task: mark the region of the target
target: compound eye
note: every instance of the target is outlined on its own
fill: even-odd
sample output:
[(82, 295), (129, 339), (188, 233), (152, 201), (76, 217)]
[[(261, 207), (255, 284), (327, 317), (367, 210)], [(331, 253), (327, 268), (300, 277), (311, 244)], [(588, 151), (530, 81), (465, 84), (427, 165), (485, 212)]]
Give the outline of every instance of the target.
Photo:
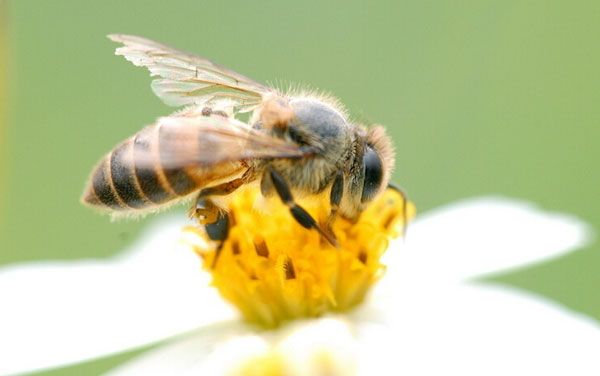
[(364, 178), (364, 184), (361, 198), (361, 202), (364, 203), (372, 200), (380, 189), (383, 178), (383, 168), (381, 160), (378, 154), (368, 144), (363, 158)]

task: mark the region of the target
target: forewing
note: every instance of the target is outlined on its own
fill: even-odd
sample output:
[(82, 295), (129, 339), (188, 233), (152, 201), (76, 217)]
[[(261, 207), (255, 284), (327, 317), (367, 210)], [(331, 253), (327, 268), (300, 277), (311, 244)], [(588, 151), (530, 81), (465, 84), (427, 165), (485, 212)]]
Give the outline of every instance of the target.
[(259, 130), (253, 129), (238, 120), (217, 115), (209, 116), (187, 116), (183, 114), (160, 118), (153, 132), (156, 136), (157, 148), (136, 148), (135, 165), (153, 165), (157, 159), (164, 169), (195, 168), (209, 169), (227, 162), (241, 162), (255, 159), (278, 158), (300, 158), (310, 153), (310, 151), (301, 149), (297, 144), (273, 137)]
[(194, 104), (204, 106), (226, 108), (231, 108), (236, 111), (245, 112), (254, 109), (266, 95), (275, 94), (274, 90), (229, 69), (216, 64), (207, 59), (168, 47), (157, 42), (135, 36), (115, 34), (107, 36), (112, 40), (124, 45), (116, 49), (115, 55), (121, 55), (137, 66), (145, 67), (150, 71), (151, 75), (159, 77), (152, 82), (152, 89), (167, 105), (178, 106)]

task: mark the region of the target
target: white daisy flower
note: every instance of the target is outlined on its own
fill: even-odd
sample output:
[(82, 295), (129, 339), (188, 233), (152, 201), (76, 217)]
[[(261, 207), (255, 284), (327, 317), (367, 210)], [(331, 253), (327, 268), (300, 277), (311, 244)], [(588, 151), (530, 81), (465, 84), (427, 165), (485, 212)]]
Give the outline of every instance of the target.
[[(358, 246), (347, 276), (333, 266), (337, 282), (320, 283), (331, 275), (312, 269), (292, 252), (274, 259), (278, 246), (267, 237), (270, 259), (248, 268), (244, 245), (236, 258), (230, 244), (221, 253), (217, 266), (209, 273), (201, 272), (199, 258), (180, 242), (182, 221), (169, 217), (156, 222), (131, 249), (106, 260), (28, 263), (0, 268), (0, 374), (15, 374), (76, 363), (162, 341), (161, 345), (113, 371), (118, 375), (208, 374), (362, 375), (381, 374), (433, 375), (600, 374), (600, 325), (591, 319), (534, 294), (487, 282), (478, 282), (479, 277), (563, 255), (586, 244), (590, 234), (584, 223), (572, 217), (543, 212), (527, 204), (499, 198), (485, 198), (460, 202), (420, 216), (412, 225), (405, 240), (392, 241), (385, 255), (386, 274), (375, 284), (383, 269), (369, 248), (365, 257)], [(271, 277), (263, 269), (265, 263), (280, 269), (282, 277), (279, 283), (269, 282), (282, 293), (272, 298), (273, 304), (265, 304), (264, 284), (251, 288), (239, 285), (244, 278), (217, 274), (219, 269), (234, 270), (235, 262), (250, 280)], [(241, 310), (244, 319), (210, 286), (211, 282)], [(362, 239), (364, 230), (351, 232), (359, 244), (378, 238)], [(335, 232), (342, 245), (345, 236), (339, 227)], [(375, 285), (364, 301), (361, 294)]]

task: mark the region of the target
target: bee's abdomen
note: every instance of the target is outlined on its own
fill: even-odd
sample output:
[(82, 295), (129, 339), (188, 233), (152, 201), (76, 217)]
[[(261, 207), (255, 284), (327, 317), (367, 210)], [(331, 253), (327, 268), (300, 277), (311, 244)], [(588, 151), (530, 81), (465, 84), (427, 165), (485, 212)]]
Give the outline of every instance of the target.
[(150, 126), (141, 131), (133, 137), (125, 141), (104, 157), (94, 171), (88, 188), (84, 194), (83, 201), (94, 206), (99, 206), (118, 211), (131, 211), (147, 209), (161, 205), (182, 197), (197, 189), (197, 184), (181, 169), (164, 169), (161, 164), (160, 155), (159, 126)]

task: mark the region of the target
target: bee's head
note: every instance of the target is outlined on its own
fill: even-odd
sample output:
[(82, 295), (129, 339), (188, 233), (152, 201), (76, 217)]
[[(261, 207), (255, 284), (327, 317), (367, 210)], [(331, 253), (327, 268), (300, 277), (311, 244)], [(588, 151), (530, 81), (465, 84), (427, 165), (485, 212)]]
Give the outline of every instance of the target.
[(366, 203), (373, 200), (381, 190), (388, 185), (394, 165), (394, 151), (390, 140), (383, 127), (377, 126), (368, 130), (366, 144), (363, 155), (363, 168), (364, 182), (361, 197), (361, 202)]

